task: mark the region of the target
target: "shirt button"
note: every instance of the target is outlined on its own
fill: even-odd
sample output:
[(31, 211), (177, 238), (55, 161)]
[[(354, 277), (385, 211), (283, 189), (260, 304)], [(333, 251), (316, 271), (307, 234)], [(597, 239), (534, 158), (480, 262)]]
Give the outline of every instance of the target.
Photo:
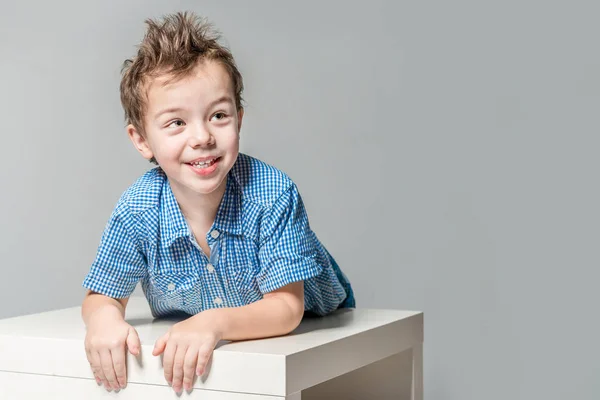
[(174, 283), (170, 283), (169, 285), (168, 283), (168, 290), (172, 291), (173, 290), (175, 289), (176, 285)]
[(214, 300), (214, 303), (218, 305), (219, 305), (223, 303), (223, 301), (220, 297), (216, 297)]
[(216, 230), (212, 230), (210, 234), (213, 239), (215, 239), (219, 237), (220, 233), (220, 232)]
[(206, 267), (208, 271), (212, 273), (212, 271), (213, 273), (215, 269), (213, 265), (209, 263)]

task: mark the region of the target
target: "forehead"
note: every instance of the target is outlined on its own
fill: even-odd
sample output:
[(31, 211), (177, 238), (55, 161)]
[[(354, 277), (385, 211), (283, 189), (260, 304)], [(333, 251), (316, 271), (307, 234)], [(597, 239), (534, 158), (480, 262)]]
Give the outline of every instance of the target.
[(208, 60), (204, 60), (203, 62), (199, 62), (190, 73), (184, 76), (176, 78), (171, 74), (166, 74), (160, 75), (150, 81), (147, 87), (148, 114), (158, 111), (168, 105), (181, 104), (207, 104), (216, 98), (227, 96), (234, 97), (233, 88), (230, 76), (224, 66), (220, 63)]

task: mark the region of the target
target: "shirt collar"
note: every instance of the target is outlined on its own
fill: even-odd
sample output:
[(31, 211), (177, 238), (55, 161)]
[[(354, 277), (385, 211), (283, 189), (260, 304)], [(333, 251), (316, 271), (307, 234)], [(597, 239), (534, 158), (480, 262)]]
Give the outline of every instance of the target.
[(169, 246), (179, 237), (190, 237), (190, 229), (182, 213), (172, 190), (169, 180), (167, 178), (166, 183), (163, 187), (161, 203), (160, 218), (161, 233)]
[[(219, 231), (237, 235), (242, 234), (241, 223), (241, 194), (240, 185), (230, 170), (227, 177), (225, 192), (218, 209), (213, 228)], [(163, 187), (160, 216), (161, 222), (161, 233), (169, 247), (177, 238), (190, 236), (190, 229), (183, 215), (175, 197), (169, 182), (168, 178), (166, 183)]]

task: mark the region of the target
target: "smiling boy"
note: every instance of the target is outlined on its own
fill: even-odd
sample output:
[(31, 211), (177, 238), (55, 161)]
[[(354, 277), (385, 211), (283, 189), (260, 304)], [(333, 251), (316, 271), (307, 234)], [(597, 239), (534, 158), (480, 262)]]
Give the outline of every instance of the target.
[(311, 229), (298, 188), (288, 176), (274, 167), (239, 152), (239, 136), (244, 114), (242, 100), (243, 82), (231, 53), (217, 42), (218, 37), (204, 21), (189, 13), (177, 13), (159, 21), (147, 20), (148, 29), (135, 58), (126, 61), (121, 82), (121, 100), (128, 123), (127, 132), (135, 147), (143, 157), (158, 165), (143, 175), (123, 193), (107, 223), (93, 264), (83, 283), (88, 290), (82, 305), (82, 316), (87, 328), (85, 344), (87, 356), (97, 381), (109, 390), (126, 386), (126, 350), (138, 356), (141, 343), (135, 329), (124, 320), (127, 300), (139, 282), (155, 318), (181, 314), (187, 318), (176, 324), (156, 342), (152, 355), (163, 355), (164, 376), (175, 391), (190, 390), (195, 375), (202, 375), (217, 343), (221, 340), (255, 339), (287, 334), (296, 328), (306, 312), (323, 316), (341, 307), (355, 307), (351, 284)]

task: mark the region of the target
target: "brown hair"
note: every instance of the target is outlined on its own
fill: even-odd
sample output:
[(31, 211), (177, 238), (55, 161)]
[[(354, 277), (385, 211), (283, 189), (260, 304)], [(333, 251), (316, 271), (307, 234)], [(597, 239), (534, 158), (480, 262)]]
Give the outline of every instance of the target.
[(147, 97), (146, 86), (149, 80), (160, 75), (171, 75), (174, 80), (182, 78), (191, 72), (198, 63), (204, 60), (212, 60), (221, 63), (229, 73), (234, 92), (236, 106), (238, 110), (242, 108), (242, 101), (243, 81), (230, 50), (218, 43), (220, 35), (207, 20), (189, 12), (180, 12), (164, 16), (162, 21), (146, 20), (147, 30), (138, 50), (136, 57), (126, 60), (123, 64), (120, 88), (121, 102), (124, 110), (127, 123), (132, 125), (144, 136), (143, 119), (147, 104)]

